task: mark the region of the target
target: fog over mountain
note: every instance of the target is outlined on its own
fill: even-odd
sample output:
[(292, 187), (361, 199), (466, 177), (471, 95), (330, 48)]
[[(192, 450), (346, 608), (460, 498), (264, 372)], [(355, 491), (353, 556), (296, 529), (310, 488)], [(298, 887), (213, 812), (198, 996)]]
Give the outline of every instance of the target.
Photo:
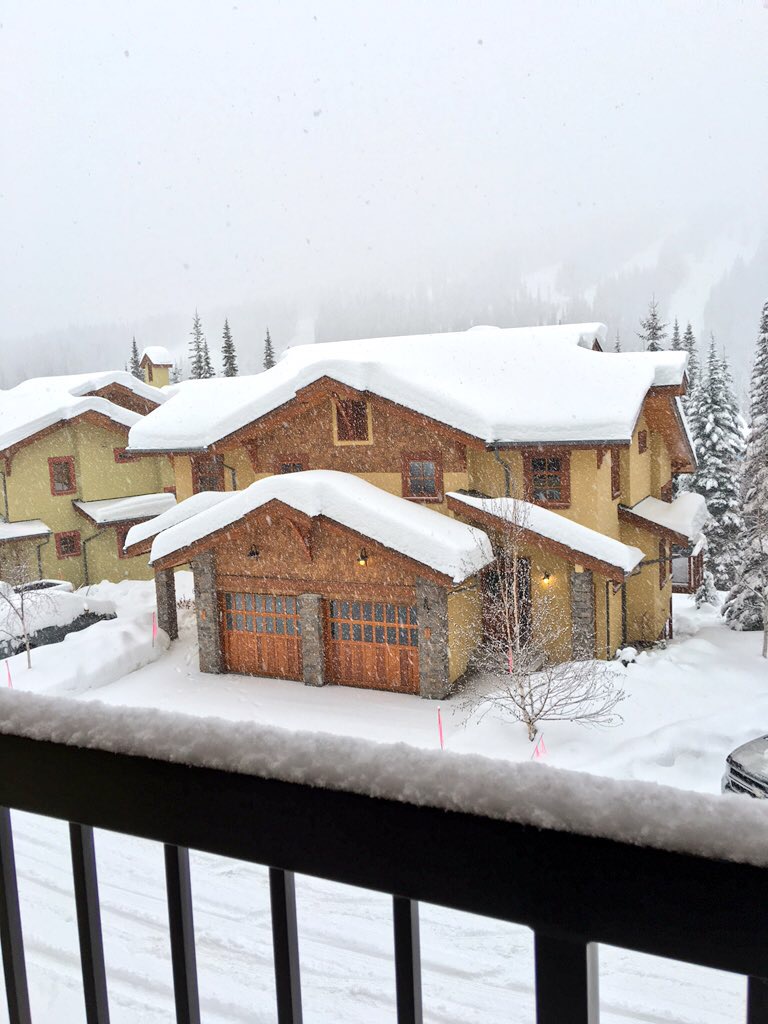
[(215, 355), (228, 316), (243, 372), (259, 370), (267, 324), (279, 352), (291, 343), (465, 328), (479, 322), (507, 325), (589, 319), (603, 320), (626, 348), (637, 347), (637, 323), (654, 293), (665, 319), (691, 320), (700, 340), (715, 332), (743, 384), (768, 283), (768, 11), (760, 0), (597, 2), (496, 0), (474, 3), (341, 2), (222, 5), (201, 1), (64, 7), (49, 0), (27, 3), (5, 4), (0, 29), (0, 148), (0, 386), (8, 387), (27, 375), (124, 364), (133, 334), (140, 345), (162, 343), (182, 359), (196, 307)]

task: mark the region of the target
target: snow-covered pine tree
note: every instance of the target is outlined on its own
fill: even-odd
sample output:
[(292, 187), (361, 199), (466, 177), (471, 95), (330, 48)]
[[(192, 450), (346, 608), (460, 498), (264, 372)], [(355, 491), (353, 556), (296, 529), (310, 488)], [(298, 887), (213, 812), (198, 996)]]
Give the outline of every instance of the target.
[(208, 345), (207, 340), (203, 338), (201, 354), (201, 370), (200, 377), (204, 379), (209, 379), (215, 377), (216, 375), (212, 362)]
[(698, 466), (686, 489), (704, 495), (712, 520), (706, 531), (708, 543), (708, 564), (718, 590), (728, 590), (734, 583), (739, 563), (743, 526), (740, 508), (738, 481), (744, 446), (736, 401), (732, 389), (730, 373), (725, 359), (718, 356), (713, 336), (710, 346), (706, 367), (706, 375), (699, 383), (689, 405), (689, 416), (692, 423)]
[(190, 364), (190, 379), (201, 379), (204, 375), (204, 363), (203, 348), (205, 340), (199, 315), (196, 309), (194, 317), (192, 330), (190, 334), (189, 356)]
[(682, 346), (680, 333), (678, 320), (676, 316), (674, 322), (671, 343), (671, 349), (675, 351), (681, 350)]
[(688, 398), (692, 396), (698, 383), (700, 371), (697, 343), (693, 332), (691, 323), (689, 321), (683, 336), (682, 346), (688, 354), (687, 370), (686, 368), (688, 380), (688, 396), (682, 400), (685, 406), (687, 404)]
[(741, 494), (744, 525), (744, 537), (742, 545), (742, 562), (735, 582), (725, 602), (723, 613), (729, 626), (737, 630), (765, 630), (768, 638), (768, 616), (765, 611), (768, 600), (768, 300), (763, 307), (749, 392), (750, 408), (749, 434), (744, 462)]
[(179, 383), (182, 379), (183, 374), (181, 362), (175, 361), (169, 375), (169, 380), (171, 384)]
[(144, 376), (140, 366), (139, 354), (135, 337), (135, 335), (132, 340), (131, 356), (130, 361), (130, 371), (134, 377), (143, 380)]
[(227, 319), (225, 319), (223, 334), (222, 351), (223, 375), (229, 377), (238, 376), (238, 369), (236, 351), (230, 328)]
[(271, 340), (269, 329), (267, 328), (264, 346), (264, 359), (263, 361), (264, 369), (272, 368), (275, 364), (274, 352)]
[(664, 347), (662, 343), (667, 337), (666, 330), (667, 324), (661, 322), (658, 312), (658, 304), (654, 296), (650, 302), (648, 316), (640, 321), (642, 331), (638, 332), (638, 336), (643, 343), (644, 349), (648, 351), (660, 351)]

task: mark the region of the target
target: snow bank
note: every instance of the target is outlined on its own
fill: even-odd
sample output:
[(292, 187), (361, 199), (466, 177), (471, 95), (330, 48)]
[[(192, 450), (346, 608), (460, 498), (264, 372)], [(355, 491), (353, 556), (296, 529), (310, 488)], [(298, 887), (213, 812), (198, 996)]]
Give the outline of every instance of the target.
[(311, 517), (323, 515), (385, 546), (449, 576), (457, 583), (478, 571), (493, 560), (490, 542), (485, 533), (439, 513), (387, 492), (355, 476), (331, 470), (316, 470), (274, 476), (256, 481), (243, 491), (230, 492), (225, 500), (160, 533), (153, 542), (150, 559), (153, 563), (237, 522), (246, 515), (273, 500), (278, 500)]
[(768, 807), (760, 801), (690, 793), (651, 783), (624, 782), (544, 766), (536, 763), (512, 764), (480, 756), (418, 750), (406, 744), (379, 744), (320, 733), (296, 732), (249, 723), (233, 723), (149, 709), (110, 708), (98, 702), (81, 703), (70, 700), (5, 691), (0, 694), (0, 733), (207, 767), (473, 814), (543, 828), (613, 839), (621, 842), (768, 867)]
[(299, 390), (326, 376), (356, 389), (377, 394), (490, 443), (526, 443), (556, 441), (629, 441), (647, 391), (653, 384), (683, 381), (686, 353), (602, 353), (591, 350), (593, 340), (605, 341), (606, 329), (601, 323), (506, 329), (479, 326), (466, 332), (305, 345), (289, 349), (274, 368), (254, 376), (186, 382), (162, 408), (155, 410), (131, 430), (129, 448), (139, 450), (185, 450), (210, 445), (292, 400)]
[(710, 518), (704, 497), (694, 492), (682, 492), (671, 502), (665, 502), (653, 497), (647, 497), (628, 510), (634, 514), (654, 524), (686, 537), (690, 541), (696, 540)]
[(113, 523), (154, 517), (176, 505), (175, 495), (167, 492), (160, 492), (119, 498), (113, 498), (90, 501), (74, 501), (75, 506), (97, 525), (105, 525)]
[(453, 491), (448, 497), (506, 522), (517, 523), (520, 527), (620, 569), (625, 573), (631, 572), (645, 556), (639, 548), (624, 544), (571, 520), (551, 510), (515, 498), (482, 498)]

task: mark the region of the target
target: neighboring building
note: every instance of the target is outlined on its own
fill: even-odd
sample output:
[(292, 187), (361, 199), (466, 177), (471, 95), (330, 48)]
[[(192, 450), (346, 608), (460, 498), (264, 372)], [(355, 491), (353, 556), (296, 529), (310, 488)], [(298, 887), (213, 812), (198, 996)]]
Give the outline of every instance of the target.
[(166, 399), (163, 394), (123, 371), (93, 374), (31, 379), (0, 395), (0, 577), (12, 582), (40, 578), (61, 578), (78, 586), (106, 579), (147, 578), (151, 573), (144, 558), (125, 557), (123, 540), (130, 525), (158, 514), (174, 503), (172, 466), (162, 455), (138, 459), (126, 453), (129, 429)]
[[(524, 556), (528, 563), (530, 629), (542, 628), (541, 608), (555, 605), (565, 625), (549, 652), (552, 657), (610, 657), (626, 642), (650, 643), (671, 632), (672, 545), (680, 549), (698, 530), (706, 508), (672, 499), (672, 476), (694, 470), (695, 458), (679, 400), (685, 392), (685, 352), (603, 353), (605, 328), (599, 323), (524, 329), (475, 328), (461, 333), (304, 346), (290, 350), (276, 367), (257, 376), (186, 382), (169, 401), (131, 428), (129, 451), (172, 456), (178, 497), (242, 489), (264, 478), (310, 470), (336, 470), (376, 485), (366, 492), (372, 518), (383, 490), (404, 507), (422, 506), (439, 530), (438, 514), (476, 524), (496, 543), (505, 526), (505, 499), (515, 499), (526, 512)], [(282, 557), (287, 572), (272, 579), (231, 566), (225, 545), (209, 540), (199, 542), (210, 557), (198, 596), (230, 593), (231, 576), (251, 581), (241, 591), (260, 596), (297, 596), (302, 562), (312, 563), (311, 543), (288, 531)], [(323, 637), (331, 645), (332, 609), (350, 587), (365, 586), (369, 604), (396, 605), (370, 571), (346, 577), (327, 564), (323, 586), (304, 568), (322, 602)], [(381, 668), (359, 659), (359, 684), (381, 686)], [(648, 513), (647, 498), (670, 509), (670, 523)], [(253, 535), (253, 547), (260, 552), (271, 527), (267, 518)], [(493, 579), (487, 570), (473, 583), (480, 602)], [(222, 666), (235, 668), (222, 627)], [(202, 519), (230, 506), (225, 502), (197, 515)], [(138, 541), (146, 551), (152, 535), (148, 526)], [(164, 570), (154, 547), (152, 561)], [(172, 515), (185, 515), (183, 503)]]
[(167, 387), (170, 382), (170, 373), (173, 366), (173, 360), (167, 349), (161, 346), (150, 346), (144, 348), (140, 360), (140, 367), (144, 373), (145, 382), (157, 388)]

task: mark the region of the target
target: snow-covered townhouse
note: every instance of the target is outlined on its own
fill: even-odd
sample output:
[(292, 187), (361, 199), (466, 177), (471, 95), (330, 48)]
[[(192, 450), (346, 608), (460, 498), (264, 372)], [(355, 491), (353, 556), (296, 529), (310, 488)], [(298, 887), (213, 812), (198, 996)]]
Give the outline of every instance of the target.
[(139, 365), (144, 375), (144, 379), (147, 384), (157, 388), (167, 387), (170, 382), (170, 372), (173, 366), (173, 360), (167, 348), (160, 346), (149, 346), (144, 348), (141, 354)]
[(707, 509), (696, 495), (673, 496), (673, 476), (694, 470), (695, 458), (680, 400), (686, 389), (685, 352), (609, 353), (602, 350), (606, 329), (598, 323), (517, 329), (477, 327), (465, 332), (300, 346), (289, 350), (275, 367), (256, 376), (185, 382), (170, 399), (130, 428), (129, 454), (172, 456), (179, 504), (155, 520), (135, 527), (126, 538), (129, 553), (149, 553), (156, 575), (160, 623), (175, 635), (174, 568), (189, 563), (194, 571), (201, 668), (207, 671), (230, 671), (444, 696), (467, 669), (474, 648), (490, 628), (488, 612), (499, 577), (497, 556), (511, 521), (517, 524), (522, 571), (516, 584), (527, 631), (555, 658), (609, 658), (626, 643), (652, 643), (671, 631), (672, 555), (689, 571)]
[(125, 556), (124, 537), (130, 526), (162, 512), (175, 503), (173, 469), (168, 458), (155, 456), (140, 459), (126, 453), (129, 429), (166, 400), (164, 393), (124, 371), (106, 371), (98, 373), (30, 379), (0, 395), (0, 579), (16, 583), (45, 578), (66, 580), (77, 586), (101, 581), (152, 577), (145, 558)]

